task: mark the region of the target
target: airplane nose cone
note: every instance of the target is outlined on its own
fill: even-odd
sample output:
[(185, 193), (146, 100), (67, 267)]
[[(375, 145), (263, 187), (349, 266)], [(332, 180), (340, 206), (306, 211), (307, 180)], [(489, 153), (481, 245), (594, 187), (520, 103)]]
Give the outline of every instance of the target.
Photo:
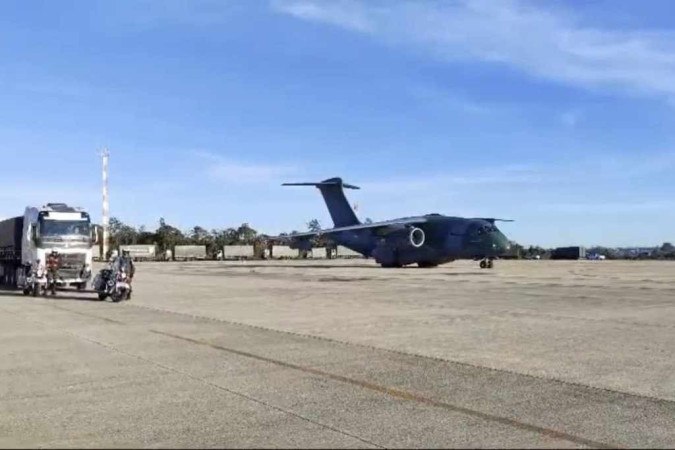
[(499, 233), (493, 237), (492, 247), (496, 254), (502, 255), (507, 253), (511, 250), (511, 246), (507, 238), (503, 234)]

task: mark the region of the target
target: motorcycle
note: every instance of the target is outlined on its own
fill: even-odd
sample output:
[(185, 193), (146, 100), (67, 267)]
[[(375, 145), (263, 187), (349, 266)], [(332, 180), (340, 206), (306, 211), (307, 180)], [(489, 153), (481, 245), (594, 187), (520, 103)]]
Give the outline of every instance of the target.
[(45, 269), (41, 265), (35, 268), (31, 268), (26, 278), (26, 282), (23, 291), (24, 295), (31, 295), (35, 297), (41, 294), (46, 295), (49, 283)]
[(130, 299), (131, 289), (127, 273), (124, 268), (111, 267), (101, 270), (94, 280), (93, 286), (98, 295), (99, 300), (103, 301), (110, 297), (113, 302), (118, 302)]

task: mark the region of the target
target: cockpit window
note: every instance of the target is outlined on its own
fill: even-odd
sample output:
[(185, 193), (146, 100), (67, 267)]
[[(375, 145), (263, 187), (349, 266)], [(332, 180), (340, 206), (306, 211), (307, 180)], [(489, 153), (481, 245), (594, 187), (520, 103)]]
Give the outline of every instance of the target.
[(479, 236), (498, 231), (496, 227), (492, 225), (483, 225), (485, 226), (480, 226), (475, 229), (474, 229), (472, 234), (476, 236)]

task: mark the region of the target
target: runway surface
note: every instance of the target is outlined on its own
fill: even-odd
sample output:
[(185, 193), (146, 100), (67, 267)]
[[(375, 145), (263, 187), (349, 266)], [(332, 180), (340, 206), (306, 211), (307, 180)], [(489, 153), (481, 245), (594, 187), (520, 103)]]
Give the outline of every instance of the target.
[(675, 263), (590, 261), (499, 261), (495, 270), (480, 270), (474, 262), (462, 261), (436, 269), (382, 269), (365, 260), (226, 263), (139, 263), (133, 300), (119, 304), (94, 301), (95, 295), (60, 292), (56, 298), (31, 298), (0, 290), (0, 446), (7, 447), (464, 447), (675, 447)]

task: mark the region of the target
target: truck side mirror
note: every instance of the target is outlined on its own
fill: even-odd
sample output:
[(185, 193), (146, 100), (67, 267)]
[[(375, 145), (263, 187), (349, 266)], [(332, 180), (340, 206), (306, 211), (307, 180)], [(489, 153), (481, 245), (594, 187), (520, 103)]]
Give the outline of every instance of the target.
[(39, 238), (38, 227), (37, 223), (30, 223), (28, 226), (28, 237), (27, 235), (28, 240), (34, 242), (32, 243), (38, 244)]
[(93, 225), (91, 228), (91, 236), (92, 244), (95, 245), (99, 244), (99, 239), (100, 227), (97, 225)]

